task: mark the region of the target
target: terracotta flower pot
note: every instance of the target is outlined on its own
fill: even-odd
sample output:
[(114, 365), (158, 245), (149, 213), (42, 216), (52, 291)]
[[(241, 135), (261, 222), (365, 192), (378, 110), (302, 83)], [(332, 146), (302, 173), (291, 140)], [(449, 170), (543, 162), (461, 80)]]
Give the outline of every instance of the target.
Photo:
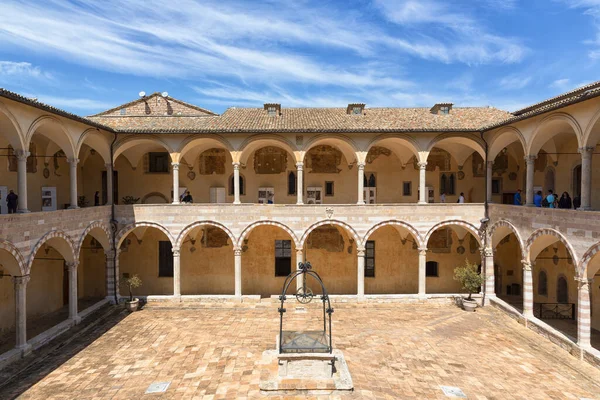
[(132, 301), (126, 301), (125, 304), (128, 311), (133, 312), (138, 310), (139, 304), (139, 300), (140, 299), (136, 298)]
[(469, 311), (474, 312), (475, 310), (478, 306), (477, 302), (474, 300), (463, 299), (462, 302), (462, 306), (465, 311)]

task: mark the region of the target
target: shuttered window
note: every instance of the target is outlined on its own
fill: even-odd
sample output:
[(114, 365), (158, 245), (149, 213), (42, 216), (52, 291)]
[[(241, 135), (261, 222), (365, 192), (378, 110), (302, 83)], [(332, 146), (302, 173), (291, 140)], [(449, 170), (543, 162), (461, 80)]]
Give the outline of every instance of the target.
[(364, 277), (375, 277), (375, 241), (367, 241), (365, 248), (365, 260)]
[(291, 272), (291, 240), (275, 240), (275, 276), (288, 276)]

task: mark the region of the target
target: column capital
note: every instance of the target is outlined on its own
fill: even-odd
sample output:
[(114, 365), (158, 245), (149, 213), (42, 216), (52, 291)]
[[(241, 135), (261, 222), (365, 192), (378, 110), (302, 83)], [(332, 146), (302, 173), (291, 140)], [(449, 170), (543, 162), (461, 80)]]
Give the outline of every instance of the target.
[(529, 272), (533, 271), (532, 270), (532, 263), (526, 260), (522, 260), (521, 262), (523, 266), (523, 270)]
[(492, 168), (494, 163), (493, 159), (492, 161), (491, 161), (488, 160), (486, 163), (487, 164), (487, 168)]
[(21, 150), (16, 150), (14, 153), (18, 160), (24, 161), (25, 159), (25, 162), (30, 155), (30, 153), (29, 151)]
[(233, 165), (234, 170), (239, 170), (240, 166), (240, 162), (232, 162), (232, 167)]
[(359, 257), (363, 257), (365, 256), (366, 252), (364, 247), (358, 247), (357, 250), (357, 254)]
[(480, 253), (481, 251), (482, 256), (487, 257), (492, 257), (493, 255), (493, 249), (489, 247), (484, 247), (486, 248), (480, 248)]
[(105, 163), (105, 168), (108, 170), (112, 170), (113, 168), (113, 164), (111, 163)]
[(78, 268), (79, 262), (77, 261), (73, 262), (65, 262), (65, 264), (68, 268), (69, 270), (76, 269)]
[(116, 254), (116, 251), (113, 249), (105, 251), (105, 258), (112, 261), (114, 258)]
[(426, 255), (427, 250), (428, 251), (427, 247), (418, 247), (419, 256), (420, 255)]
[(178, 170), (179, 168), (180, 163), (178, 162), (172, 162), (171, 165), (174, 170)]
[(357, 166), (359, 170), (364, 170), (365, 166), (365, 162), (359, 162), (358, 161)]
[(77, 158), (67, 158), (67, 162), (70, 164), (72, 165), (70, 166), (76, 165), (78, 164), (80, 160)]
[(426, 161), (424, 162), (418, 162), (417, 164), (420, 170), (425, 170), (427, 166), (427, 162)]
[(304, 163), (302, 162), (297, 162), (296, 165), (297, 170), (301, 171), (302, 169), (303, 171), (303, 167)]
[(575, 280), (578, 284), (578, 289), (581, 290), (587, 290), (589, 291), (593, 282), (593, 279), (583, 278), (577, 278), (576, 276)]
[(589, 147), (584, 147), (578, 148), (578, 152), (583, 156), (581, 157), (590, 157), (595, 149), (595, 147), (587, 146)]
[(537, 155), (527, 155), (523, 157), (525, 158), (526, 163), (530, 164), (534, 163), (537, 158)]
[(30, 280), (30, 275), (25, 275), (23, 276), (12, 276), (12, 280), (15, 285), (26, 285)]
[(303, 254), (304, 250), (303, 248), (299, 248), (297, 249), (296, 250), (297, 255), (298, 253)]
[(176, 257), (180, 257), (180, 248), (174, 247), (172, 249), (173, 256)]
[(240, 248), (234, 248), (234, 256), (241, 256), (242, 254), (242, 249)]

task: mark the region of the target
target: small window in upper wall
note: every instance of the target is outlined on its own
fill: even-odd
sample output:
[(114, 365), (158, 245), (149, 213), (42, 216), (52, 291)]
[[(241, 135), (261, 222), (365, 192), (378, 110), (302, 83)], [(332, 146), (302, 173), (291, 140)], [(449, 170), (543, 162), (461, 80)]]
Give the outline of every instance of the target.
[(352, 114), (356, 115), (360, 115), (362, 112), (362, 108), (360, 107), (353, 107), (352, 110)]
[(426, 276), (429, 277), (438, 277), (438, 263), (434, 261), (430, 261), (426, 263)]
[(441, 106), (439, 110), (439, 114), (443, 114), (445, 115), (449, 114), (450, 110), (451, 109), (447, 106)]
[(291, 272), (291, 240), (275, 240), (275, 277), (284, 277), (288, 276)]
[(325, 196), (334, 196), (334, 182), (332, 181), (326, 181), (325, 184)]
[(366, 242), (365, 251), (365, 262), (364, 277), (375, 277), (375, 241), (370, 240)]
[(493, 178), (492, 181), (492, 194), (502, 194), (502, 178)]
[(169, 173), (169, 166), (170, 158), (169, 153), (165, 152), (149, 152), (149, 159), (148, 172), (157, 173)]
[(404, 181), (406, 182), (403, 182), (403, 196), (411, 196), (412, 194), (412, 182), (408, 181)]
[(273, 106), (269, 106), (267, 110), (269, 116), (277, 116), (277, 111), (276, 107)]
[(120, 115), (126, 115), (126, 108), (122, 108), (121, 110), (120, 108)]

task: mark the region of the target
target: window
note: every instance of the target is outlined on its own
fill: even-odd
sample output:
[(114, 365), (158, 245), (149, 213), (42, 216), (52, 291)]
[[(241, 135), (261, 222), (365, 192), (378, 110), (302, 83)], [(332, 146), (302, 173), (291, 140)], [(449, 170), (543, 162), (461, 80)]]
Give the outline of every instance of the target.
[(120, 109), (120, 115), (126, 115), (126, 110), (127, 109), (124, 108)]
[(352, 108), (352, 114), (356, 115), (360, 115), (362, 112), (362, 108), (357, 106), (356, 106)]
[(158, 277), (173, 277), (173, 260), (172, 245), (170, 241), (159, 241), (159, 270)]
[(149, 165), (148, 172), (155, 173), (169, 173), (169, 168), (170, 158), (169, 153), (165, 152), (149, 152)]
[(426, 276), (429, 277), (438, 277), (438, 263), (434, 261), (430, 261), (426, 263)]
[(502, 179), (500, 178), (493, 178), (492, 181), (492, 194), (502, 194)]
[(444, 193), (447, 195), (455, 195), (456, 191), (455, 187), (456, 177), (454, 173), (443, 173), (440, 177), (440, 193)]
[(547, 276), (545, 272), (546, 271), (540, 271), (538, 277), (538, 294), (541, 295), (547, 296)]
[(325, 196), (334, 196), (334, 182), (332, 181), (326, 181), (325, 184)]
[(439, 109), (439, 114), (448, 115), (450, 110), (450, 107), (446, 106), (441, 106)]
[(412, 182), (408, 181), (404, 181), (406, 182), (403, 182), (403, 196), (411, 196), (412, 194)]
[(291, 272), (291, 240), (275, 240), (275, 277), (284, 277), (288, 276)]
[(292, 171), (291, 170), (288, 174), (288, 195), (296, 195), (297, 193), (297, 182), (296, 173)]
[[(233, 173), (230, 177), (229, 182), (229, 194), (230, 196), (234, 196), (234, 190), (235, 192), (234, 183), (234, 177)], [(240, 195), (245, 195), (245, 186), (244, 177), (240, 174), (239, 179)]]
[(371, 173), (369, 174), (368, 175), (368, 180), (367, 178), (367, 174), (365, 174), (365, 187), (370, 187), (375, 188), (376, 186), (376, 179), (375, 174)]
[(375, 241), (370, 240), (366, 242), (365, 253), (365, 262), (364, 277), (375, 277)]
[(267, 110), (269, 116), (276, 116), (277, 114), (277, 108), (273, 106), (269, 106)]

